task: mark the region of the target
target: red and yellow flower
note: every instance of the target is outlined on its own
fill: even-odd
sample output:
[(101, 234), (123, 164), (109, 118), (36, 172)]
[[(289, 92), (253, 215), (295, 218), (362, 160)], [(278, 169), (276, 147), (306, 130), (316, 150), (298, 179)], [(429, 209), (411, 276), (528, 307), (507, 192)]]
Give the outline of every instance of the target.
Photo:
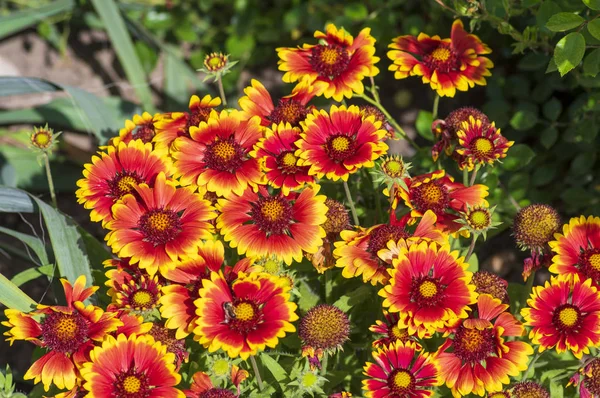
[(328, 84), (321, 82), (315, 82), (312, 86), (307, 80), (303, 80), (293, 89), (291, 94), (280, 99), (276, 107), (271, 96), (262, 83), (252, 78), (250, 86), (244, 89), (245, 96), (240, 98), (238, 102), (242, 111), (243, 118), (248, 119), (258, 115), (261, 119), (261, 124), (266, 127), (270, 126), (273, 124), (288, 123), (293, 127), (299, 127), (301, 121), (304, 121), (311, 109), (307, 104), (313, 97), (319, 95)]
[(396, 341), (400, 341), (404, 343), (411, 341), (414, 343), (417, 350), (421, 350), (422, 346), (414, 340), (414, 336), (409, 335), (409, 331), (407, 327), (402, 327), (399, 325), (400, 317), (398, 313), (390, 313), (384, 310), (383, 313), (386, 321), (377, 320), (375, 325), (370, 326), (369, 330), (378, 335), (384, 335), (373, 341), (373, 347), (384, 347)]
[(165, 174), (161, 172), (156, 178), (154, 187), (150, 188), (147, 184), (142, 183), (135, 187), (136, 195), (128, 194), (113, 206), (113, 219), (106, 226), (110, 231), (105, 238), (108, 244), (119, 257), (130, 257), (132, 264), (139, 263), (139, 267), (146, 270), (152, 277), (159, 268), (162, 274), (176, 262), (195, 252), (201, 239), (210, 239), (212, 227), (208, 221), (216, 217), (213, 207), (190, 187), (178, 188), (174, 182), (166, 179)]
[(580, 398), (597, 398), (600, 394), (600, 358), (595, 358), (590, 361), (582, 368), (570, 380), (567, 386), (573, 385), (575, 386), (579, 386), (579, 390)]
[(175, 354), (168, 352), (166, 346), (156, 341), (149, 335), (138, 336), (134, 334), (128, 337), (122, 334), (116, 338), (108, 335), (101, 345), (94, 348), (90, 354), (91, 360), (82, 365), (81, 374), (84, 381), (83, 388), (88, 391), (87, 397), (93, 398), (110, 397), (142, 397), (165, 398), (185, 398), (184, 393), (174, 387), (180, 382), (181, 376), (175, 371)]
[(476, 119), (470, 115), (468, 122), (463, 122), (460, 129), (456, 132), (460, 146), (455, 150), (458, 154), (465, 157), (467, 170), (471, 170), (477, 165), (493, 164), (495, 161), (506, 157), (508, 149), (514, 144), (514, 141), (509, 141), (500, 133), (500, 129), (496, 128), (494, 123), (489, 124), (480, 119)]
[(375, 363), (367, 362), (362, 373), (368, 377), (362, 382), (366, 397), (375, 398), (401, 397), (422, 398), (433, 396), (431, 389), (438, 384), (438, 369), (432, 356), (425, 352), (420, 351), (412, 341), (403, 342), (398, 340), (388, 345), (379, 348), (372, 353)]
[(577, 275), (571, 281), (561, 280), (554, 277), (543, 286), (534, 287), (531, 295), (527, 302), (528, 308), (521, 309), (521, 313), (527, 324), (532, 327), (529, 337), (534, 344), (539, 344), (539, 352), (556, 347), (556, 352), (561, 353), (569, 350), (578, 358), (590, 352), (588, 348), (600, 345), (600, 293), (589, 278), (582, 282)]
[(128, 143), (133, 140), (140, 140), (144, 143), (151, 143), (156, 135), (155, 124), (162, 116), (159, 114), (152, 115), (145, 111), (141, 116), (137, 114), (132, 117), (132, 120), (126, 120), (124, 128), (120, 129), (119, 135), (110, 139), (109, 144), (116, 147), (121, 142)]
[(455, 221), (460, 218), (456, 213), (467, 210), (467, 205), (472, 207), (480, 205), (489, 206), (484, 198), (488, 196), (488, 187), (478, 183), (469, 187), (455, 182), (451, 176), (446, 176), (444, 170), (439, 170), (434, 172), (406, 179), (406, 189), (400, 185), (396, 187), (396, 197), (393, 202), (393, 206), (396, 207), (400, 198), (412, 210), (403, 218), (412, 224), (428, 210), (433, 211), (437, 217), (437, 226), (449, 232), (456, 232), (463, 226)]
[(460, 19), (453, 22), (450, 39), (441, 39), (438, 35), (431, 37), (421, 32), (417, 37), (409, 35), (399, 36), (388, 46), (392, 49), (387, 55), (394, 62), (388, 69), (394, 72), (395, 79), (403, 79), (409, 76), (422, 76), (423, 84), (428, 84), (441, 96), (454, 97), (456, 90), (466, 91), (476, 85), (486, 85), (485, 76), (491, 76), (490, 69), (494, 66), (491, 60), (482, 55), (491, 53), (491, 49), (476, 36), (466, 32)]
[(218, 97), (214, 98), (209, 95), (204, 96), (201, 100), (197, 95), (193, 95), (190, 99), (188, 108), (190, 112), (174, 112), (161, 115), (154, 124), (156, 132), (153, 141), (157, 149), (170, 148), (175, 139), (182, 136), (191, 137), (189, 130), (192, 126), (198, 127), (201, 122), (207, 122), (212, 110), (221, 105), (221, 99)]
[(248, 185), (253, 186), (259, 182), (262, 177), (258, 160), (250, 157), (249, 153), (264, 133), (258, 116), (245, 121), (239, 111), (234, 110), (230, 112), (212, 113), (207, 122), (200, 122), (199, 127), (191, 126), (189, 130), (191, 138), (183, 137), (177, 138), (173, 144), (171, 154), (174, 159), (174, 167), (182, 185), (191, 185), (203, 187), (219, 196), (229, 196), (233, 193), (241, 195)]
[(189, 390), (185, 390), (186, 397), (191, 398), (208, 398), (212, 397), (227, 398), (235, 398), (238, 396), (231, 390), (223, 388), (215, 387), (209, 375), (204, 372), (196, 372), (192, 377), (192, 382)]
[(290, 323), (298, 319), (296, 312), (297, 305), (290, 301), (290, 283), (284, 278), (258, 272), (248, 274), (239, 273), (237, 280), (230, 286), (221, 272), (213, 272), (210, 279), (205, 279), (199, 293), (200, 298), (195, 301), (197, 315), (196, 326), (193, 332), (197, 340), (212, 352), (222, 348), (231, 358), (240, 357), (244, 360), (268, 347), (275, 348), (280, 338), (297, 329)]
[(145, 312), (150, 311), (157, 307), (161, 292), (162, 284), (157, 275), (151, 276), (141, 270), (132, 274), (122, 269), (113, 269), (106, 272), (107, 280), (106, 284), (109, 288), (108, 295), (111, 296), (113, 307), (127, 311)]
[(11, 345), (16, 340), (27, 340), (44, 349), (48, 352), (32, 364), (24, 376), (24, 380), (33, 379), (36, 384), (42, 381), (46, 392), (52, 383), (60, 389), (73, 389), (79, 376), (78, 369), (82, 363), (86, 361), (90, 351), (94, 346), (94, 341), (102, 341), (107, 334), (117, 329), (122, 323), (113, 312), (104, 312), (101, 308), (91, 305), (86, 305), (82, 302), (90, 297), (99, 287), (93, 287), (85, 288), (86, 280), (85, 276), (80, 276), (72, 286), (66, 279), (61, 279), (67, 302), (67, 306), (49, 306), (38, 304), (37, 309), (27, 314), (15, 309), (8, 309), (4, 311), (8, 320), (1, 323), (10, 329), (4, 333)]
[(300, 148), (295, 155), (300, 157), (298, 164), (310, 166), (309, 174), (321, 178), (325, 177), (336, 181), (340, 179), (347, 181), (348, 177), (363, 167), (373, 167), (376, 159), (387, 152), (388, 147), (383, 141), (387, 132), (381, 126), (381, 122), (375, 120), (373, 116), (363, 119), (359, 108), (353, 104), (349, 107), (332, 105), (329, 114), (324, 110), (314, 110), (301, 125), (304, 131), (296, 144)]
[(262, 169), (265, 173), (265, 178), (269, 184), (276, 188), (281, 188), (284, 194), (288, 194), (290, 190), (300, 188), (306, 184), (314, 182), (315, 180), (314, 176), (309, 175), (310, 166), (299, 166), (296, 152), (298, 149), (296, 143), (300, 138), (300, 129), (294, 128), (288, 123), (281, 122), (265, 129), (265, 136), (256, 144), (255, 149), (250, 155), (259, 160)]
[(279, 70), (284, 71), (283, 82), (292, 83), (306, 79), (310, 85), (316, 85), (322, 82), (328, 84), (322, 94), (327, 98), (332, 98), (337, 101), (341, 101), (345, 98), (351, 98), (353, 93), (361, 94), (365, 91), (362, 81), (365, 77), (372, 77), (377, 75), (380, 71), (375, 65), (380, 59), (375, 56), (375, 38), (370, 35), (370, 28), (363, 29), (356, 38), (346, 32), (343, 28), (339, 29), (330, 23), (326, 28), (326, 33), (316, 31), (314, 37), (322, 42), (315, 45), (305, 44), (300, 48), (277, 48), (279, 59)]
[(477, 316), (472, 313), (469, 319), (465, 319), (452, 328), (453, 337), (447, 339), (445, 343), (438, 349), (436, 356), (440, 370), (440, 378), (452, 392), (453, 396), (458, 398), (472, 393), (482, 396), (487, 392), (491, 393), (501, 391), (504, 385), (510, 382), (509, 376), (516, 376), (522, 371), (527, 369), (528, 358), (534, 351), (529, 344), (519, 341), (505, 341), (509, 338), (522, 336), (524, 332), (523, 324), (507, 311), (509, 305), (487, 294), (483, 294), (478, 297), (476, 310)]
[(468, 265), (462, 257), (458, 259), (458, 251), (452, 252), (447, 244), (441, 247), (437, 243), (425, 241), (400, 250), (399, 257), (393, 260), (393, 268), (389, 270), (390, 278), (389, 283), (379, 291), (379, 295), (385, 298), (382, 306), (389, 307), (389, 312), (399, 312), (401, 316), (408, 315), (409, 335), (418, 332), (422, 335), (424, 331), (431, 331), (448, 326), (457, 320), (468, 317), (469, 305), (476, 302), (475, 286), (470, 284), (472, 273), (467, 271)]
[(562, 233), (555, 234), (555, 240), (548, 243), (555, 254), (552, 260), (552, 264), (549, 269), (552, 273), (558, 274), (560, 278), (567, 279), (572, 279), (577, 274), (582, 281), (590, 277), (595, 287), (600, 287), (600, 217), (588, 216), (590, 217), (579, 216), (571, 219), (568, 224), (564, 224)]
[(135, 186), (143, 182), (152, 187), (155, 179), (160, 172), (164, 172), (167, 176), (171, 175), (171, 163), (164, 158), (164, 154), (154, 151), (150, 143), (145, 144), (139, 140), (135, 140), (126, 144), (122, 142), (115, 147), (111, 146), (106, 147), (106, 152), (99, 152), (99, 156), (93, 156), (90, 163), (84, 165), (83, 178), (76, 182), (79, 188), (76, 192), (78, 203), (83, 204), (86, 209), (91, 209), (90, 217), (92, 221), (97, 222), (101, 221), (103, 225), (112, 219), (111, 208), (114, 203), (125, 195), (133, 192)]
[(315, 253), (322, 244), (325, 231), (321, 226), (326, 220), (327, 208), (325, 204), (326, 196), (317, 194), (320, 188), (318, 185), (313, 187), (304, 189), (299, 193), (290, 192), (287, 196), (281, 193), (271, 195), (263, 185), (256, 193), (250, 187), (240, 196), (236, 195), (228, 199), (220, 199), (217, 207), (221, 213), (217, 219), (217, 228), (232, 248), (237, 248), (238, 253), (250, 257), (258, 257), (268, 255), (273, 255), (282, 258), (288, 266), (294, 261), (298, 262), (302, 261), (303, 252)]

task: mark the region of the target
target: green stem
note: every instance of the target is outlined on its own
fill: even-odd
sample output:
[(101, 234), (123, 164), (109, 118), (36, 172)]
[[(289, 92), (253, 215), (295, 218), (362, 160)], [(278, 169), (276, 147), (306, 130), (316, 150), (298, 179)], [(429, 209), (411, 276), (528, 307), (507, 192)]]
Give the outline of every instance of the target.
[(251, 363), (256, 377), (259, 391), (262, 391), (263, 389), (263, 383), (259, 372), (257, 363), (255, 357), (256, 356), (250, 356)]
[(329, 270), (324, 271), (325, 285), (325, 301), (327, 304), (331, 301), (330, 300), (332, 289), (332, 283)]
[(343, 181), (343, 183), (348, 202), (350, 207), (353, 218), (353, 219), (355, 226), (359, 226), (359, 222), (356, 210), (349, 187), (347, 181)]
[(227, 104), (227, 103), (226, 99), (222, 82), (220, 75), (217, 80), (218, 84), (219, 91), (223, 106), (226, 106)]
[(394, 128), (398, 132), (402, 138), (408, 141), (415, 149), (419, 150), (420, 148), (406, 133), (384, 107), (378, 102), (372, 99), (364, 94), (359, 94), (355, 96), (362, 99), (376, 107), (384, 114), (387, 120)]
[(524, 294), (525, 294), (525, 296), (523, 301), (523, 305), (526, 305), (527, 300), (529, 297), (531, 293), (535, 276), (535, 271), (532, 271), (532, 272), (526, 282)]
[(438, 111), (440, 97), (436, 92), (433, 104), (432, 116), (432, 120), (434, 120), (435, 121), (437, 119)]
[(48, 154), (44, 151), (43, 156), (46, 172), (52, 203), (52, 204), (54, 208), (58, 208), (55, 190), (52, 176), (50, 167)]
[(478, 234), (473, 234), (472, 240), (470, 245), (464, 261), (467, 262), (471, 256), (474, 250), (475, 244), (478, 237)]
[(538, 360), (541, 355), (538, 351), (529, 364), (527, 369), (523, 375), (523, 379), (527, 379), (528, 375), (530, 370), (533, 369), (533, 366), (537, 360)]
[(469, 182), (468, 175), (468, 171), (466, 167), (463, 170), (463, 185), (467, 186), (468, 180)]
[(376, 85), (374, 79), (371, 75), (370, 79), (372, 88), (372, 93), (374, 98), (376, 102), (380, 103), (380, 100)]
[(321, 364), (322, 364), (321, 371), (321, 375), (324, 376), (326, 375), (326, 370), (328, 363), (328, 353), (326, 352), (324, 352), (323, 357)]
[(480, 166), (476, 166), (474, 169), (472, 174), (470, 180), (469, 186), (473, 186), (475, 182), (479, 167)]

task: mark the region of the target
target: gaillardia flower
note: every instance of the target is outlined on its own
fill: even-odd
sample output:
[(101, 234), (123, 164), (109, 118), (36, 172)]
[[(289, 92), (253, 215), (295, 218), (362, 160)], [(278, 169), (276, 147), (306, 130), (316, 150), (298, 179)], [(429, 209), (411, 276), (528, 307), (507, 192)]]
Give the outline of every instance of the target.
[(314, 182), (315, 180), (314, 176), (309, 175), (310, 166), (298, 166), (298, 159), (295, 154), (298, 149), (296, 143), (300, 138), (300, 128), (294, 128), (288, 123), (281, 122), (265, 129), (265, 136), (255, 145), (255, 151), (250, 155), (259, 160), (262, 169), (265, 173), (265, 178), (269, 184), (276, 188), (280, 188), (284, 194), (288, 194), (290, 190), (300, 188), (306, 184)]
[(336, 181), (340, 179), (347, 181), (348, 177), (363, 167), (372, 167), (375, 160), (385, 153), (388, 147), (383, 141), (386, 134), (385, 130), (381, 129), (381, 122), (375, 120), (374, 117), (362, 118), (358, 107), (353, 104), (349, 107), (332, 105), (329, 114), (324, 110), (314, 110), (301, 125), (303, 129), (302, 138), (296, 142), (299, 148), (296, 155), (300, 157), (299, 165), (305, 165), (310, 166), (309, 174), (320, 178), (324, 177)]
[(141, 270), (132, 274), (121, 269), (113, 269), (106, 272), (107, 280), (106, 285), (110, 288), (108, 294), (112, 299), (112, 304), (117, 308), (127, 311), (145, 312), (154, 309), (158, 305), (158, 301), (161, 296), (161, 289), (162, 285), (158, 275), (150, 276)]
[(172, 147), (171, 155), (174, 159), (174, 167), (182, 185), (195, 185), (206, 188), (209, 192), (214, 192), (219, 196), (229, 196), (233, 193), (241, 195), (248, 185), (255, 185), (262, 178), (258, 161), (250, 157), (249, 153), (262, 136), (262, 129), (259, 117), (254, 117), (248, 120), (244, 120), (239, 111), (234, 110), (230, 112), (212, 113), (206, 122), (200, 122), (199, 127), (191, 126), (189, 130), (191, 138), (183, 137), (177, 138)]
[(587, 363), (583, 368), (578, 371), (581, 373), (576, 373), (570, 380), (567, 386), (574, 384), (575, 386), (579, 386), (579, 390), (580, 398), (596, 398), (600, 396), (600, 358), (596, 358)]
[(221, 99), (218, 97), (214, 98), (209, 95), (204, 96), (201, 100), (198, 96), (194, 95), (190, 99), (188, 108), (190, 112), (175, 112), (164, 114), (159, 116), (158, 120), (154, 123), (156, 134), (153, 141), (157, 149), (170, 148), (175, 139), (181, 136), (190, 137), (189, 129), (193, 126), (198, 127), (201, 122), (206, 122), (208, 119), (212, 110), (221, 105)]
[(536, 382), (530, 381), (524, 381), (515, 384), (511, 390), (511, 398), (551, 398), (550, 394), (546, 388)]
[(148, 334), (154, 338), (156, 342), (160, 342), (167, 347), (167, 352), (173, 353), (175, 356), (175, 362), (178, 370), (183, 362), (188, 362), (189, 354), (185, 346), (185, 340), (175, 338), (175, 330), (168, 329), (157, 323), (152, 323), (151, 329), (149, 330)]
[(321, 82), (310, 85), (306, 79), (302, 80), (293, 90), (291, 94), (280, 99), (276, 107), (270, 94), (262, 84), (258, 80), (252, 79), (251, 86), (244, 89), (245, 96), (238, 100), (244, 119), (249, 119), (254, 116), (260, 116), (262, 125), (267, 127), (273, 124), (288, 123), (293, 127), (299, 127), (301, 123), (312, 109), (307, 104), (314, 96), (319, 95), (322, 90), (327, 84)]
[(395, 38), (389, 46), (392, 50), (387, 55), (394, 62), (388, 69), (394, 72), (395, 79), (403, 79), (409, 76), (422, 76), (423, 84), (428, 84), (441, 96), (454, 97), (456, 90), (466, 91), (476, 85), (486, 85), (485, 76), (491, 76), (489, 69), (493, 67), (493, 63), (483, 55), (491, 53), (491, 49), (476, 36), (466, 32), (460, 19), (453, 22), (450, 39), (441, 39), (438, 35), (431, 37), (421, 32), (417, 37), (408, 35)]
[(120, 129), (118, 136), (111, 138), (108, 144), (116, 147), (121, 142), (128, 143), (133, 140), (140, 140), (144, 143), (149, 143), (153, 141), (156, 132), (154, 124), (160, 119), (161, 115), (155, 114), (154, 116), (147, 112), (144, 112), (141, 116), (137, 114), (133, 116), (132, 120), (126, 120), (124, 128)]
[(414, 340), (415, 337), (408, 335), (408, 327), (401, 327), (399, 324), (399, 317), (398, 313), (390, 313), (387, 311), (383, 310), (385, 321), (377, 320), (375, 325), (370, 326), (369, 330), (374, 333), (382, 336), (372, 342), (373, 347), (384, 347), (396, 341), (400, 341), (404, 343), (410, 340), (410, 341), (414, 342), (417, 349), (421, 351), (422, 346)]
[(72, 286), (66, 279), (61, 279), (67, 302), (67, 306), (48, 306), (39, 304), (36, 310), (26, 313), (13, 309), (6, 309), (5, 314), (8, 320), (1, 323), (10, 329), (4, 333), (11, 345), (16, 340), (27, 340), (49, 351), (32, 364), (24, 376), (24, 380), (33, 379), (36, 384), (42, 381), (46, 392), (52, 383), (60, 389), (74, 389), (78, 375), (78, 369), (87, 358), (89, 352), (94, 346), (94, 341), (102, 341), (107, 334), (117, 329), (122, 323), (114, 312), (104, 312), (101, 308), (91, 305), (86, 306), (83, 302), (99, 288), (95, 287), (85, 288), (86, 281), (85, 276), (80, 276)]
[(189, 390), (185, 390), (186, 397), (191, 398), (237, 398), (238, 396), (232, 391), (228, 389), (216, 387), (214, 386), (210, 377), (206, 372), (196, 372), (192, 377), (192, 382)]
[(186, 397), (183, 392), (175, 388), (182, 378), (175, 370), (175, 355), (167, 351), (167, 347), (148, 335), (138, 336), (134, 334), (128, 337), (121, 333), (117, 338), (107, 335), (101, 346), (95, 347), (90, 354), (91, 360), (82, 365), (81, 374), (84, 381), (83, 388), (88, 391), (87, 397), (93, 398), (114, 397), (182, 398)]
[(432, 131), (438, 140), (432, 148), (432, 158), (436, 162), (440, 153), (444, 153), (449, 156), (454, 155), (455, 146), (458, 142), (457, 133), (462, 127), (463, 122), (468, 122), (472, 116), (475, 120), (481, 120), (483, 129), (487, 129), (490, 122), (489, 118), (482, 112), (476, 108), (468, 107), (461, 107), (449, 113), (445, 119), (437, 119), (432, 124)]
[(216, 217), (213, 207), (190, 187), (178, 187), (161, 172), (156, 178), (154, 187), (150, 188), (147, 184), (142, 183), (135, 187), (136, 196), (128, 194), (113, 206), (113, 219), (106, 226), (110, 231), (105, 238), (108, 244), (119, 257), (131, 257), (131, 264), (139, 263), (139, 267), (146, 270), (152, 277), (159, 268), (162, 274), (175, 263), (197, 250), (201, 239), (210, 239), (212, 227), (208, 221)]
[(480, 270), (474, 273), (472, 278), (472, 282), (476, 287), (475, 291), (479, 294), (488, 294), (499, 300), (504, 304), (509, 304), (509, 298), (507, 289), (508, 287), (508, 282), (502, 278), (489, 272)]
[(535, 344), (539, 344), (539, 352), (556, 347), (556, 351), (560, 353), (570, 350), (578, 359), (589, 352), (589, 347), (594, 347), (600, 345), (600, 293), (589, 278), (582, 282), (577, 275), (571, 281), (561, 280), (554, 277), (543, 286), (534, 287), (531, 295), (527, 302), (528, 308), (521, 309), (521, 314), (528, 325), (533, 326), (528, 338)]
[(506, 157), (508, 149), (514, 144), (514, 141), (508, 141), (495, 126), (493, 122), (489, 125), (480, 119), (476, 119), (470, 116), (468, 121), (463, 122), (460, 129), (457, 133), (458, 141), (460, 146), (456, 148), (456, 152), (460, 155), (465, 157), (467, 170), (471, 170), (476, 166), (488, 164), (492, 164), (499, 159)]
[(476, 302), (475, 286), (470, 284), (472, 273), (467, 271), (468, 265), (462, 257), (458, 259), (458, 251), (451, 252), (448, 244), (441, 247), (435, 243), (426, 241), (401, 249), (399, 257), (393, 260), (393, 268), (388, 270), (390, 277), (389, 283), (379, 291), (379, 295), (385, 298), (382, 306), (389, 307), (389, 312), (399, 312), (401, 316), (407, 314), (411, 325), (409, 334), (413, 334), (420, 328), (430, 331), (447, 326), (459, 318), (466, 318), (468, 314), (468, 306)]
[(510, 382), (509, 376), (516, 376), (527, 368), (528, 357), (533, 354), (533, 350), (529, 344), (519, 341), (505, 341), (510, 337), (522, 336), (524, 332), (524, 327), (514, 316), (507, 311), (509, 306), (487, 294), (483, 294), (478, 297), (476, 310), (477, 316), (472, 313), (470, 317), (453, 326), (453, 337), (447, 339), (445, 343), (438, 349), (436, 356), (440, 370), (440, 377), (451, 390), (454, 397), (458, 398), (472, 393), (482, 396), (487, 392), (494, 392), (501, 391), (503, 385)]
[[(515, 217), (513, 225), (513, 234), (517, 243), (520, 247), (529, 249), (536, 252), (541, 253), (544, 249), (549, 241), (553, 240), (554, 235), (559, 229), (561, 224), (560, 217), (556, 210), (549, 205), (541, 204), (532, 204), (522, 208)], [(587, 240), (584, 245), (587, 247)]]
[(549, 242), (549, 244), (555, 254), (552, 260), (552, 264), (549, 269), (552, 273), (558, 274), (561, 278), (570, 279), (577, 275), (583, 280), (590, 278), (596, 287), (600, 288), (600, 217), (587, 217), (581, 216), (570, 219), (569, 223), (563, 226), (562, 234), (558, 233), (555, 236), (556, 240)]
[(256, 193), (250, 187), (240, 196), (235, 195), (228, 199), (220, 199), (217, 208), (221, 213), (217, 219), (217, 228), (232, 248), (237, 248), (239, 255), (245, 254), (249, 257), (258, 257), (266, 255), (274, 255), (280, 257), (289, 265), (294, 261), (298, 262), (302, 261), (303, 251), (314, 254), (322, 244), (325, 232), (321, 226), (326, 220), (327, 208), (324, 203), (327, 198), (323, 195), (316, 195), (321, 187), (317, 186), (303, 189), (300, 193), (291, 192), (287, 195), (281, 194), (271, 194), (262, 185)]
[(34, 126), (34, 129), (30, 136), (30, 143), (31, 147), (41, 152), (48, 152), (52, 150), (53, 146), (57, 144), (57, 139), (61, 132), (57, 133), (54, 133), (53, 129), (49, 128), (47, 122), (44, 127), (40, 127)]
[(345, 98), (351, 98), (353, 93), (360, 94), (364, 92), (363, 77), (375, 77), (379, 72), (378, 68), (374, 66), (380, 59), (374, 56), (375, 52), (375, 39), (370, 34), (370, 28), (363, 29), (356, 38), (349, 34), (343, 29), (336, 28), (332, 23), (326, 26), (326, 33), (316, 31), (314, 37), (322, 42), (316, 45), (304, 44), (302, 48), (277, 48), (279, 59), (279, 70), (284, 71), (283, 82), (292, 83), (306, 79), (311, 86), (323, 82), (328, 85), (322, 94), (327, 98), (332, 98), (336, 101), (341, 101)]
[(312, 308), (301, 318), (298, 328), (298, 335), (302, 342), (302, 346), (303, 356), (308, 355), (310, 362), (320, 368), (320, 360), (324, 353), (335, 353), (348, 340), (350, 331), (350, 324), (347, 314), (333, 305), (321, 304)]
[(231, 358), (240, 357), (244, 360), (268, 347), (275, 348), (279, 339), (297, 329), (290, 323), (298, 319), (295, 311), (297, 307), (290, 299), (290, 287), (288, 282), (283, 278), (259, 272), (247, 274), (240, 272), (230, 287), (222, 273), (213, 272), (210, 279), (204, 279), (199, 294), (200, 298), (195, 301), (197, 315), (196, 326), (193, 332), (197, 340), (212, 352), (222, 348)]
[(83, 178), (76, 182), (79, 188), (76, 192), (78, 203), (83, 204), (86, 209), (91, 209), (90, 217), (92, 221), (97, 222), (101, 221), (103, 225), (112, 220), (111, 209), (115, 202), (125, 195), (134, 192), (134, 187), (143, 182), (152, 188), (156, 177), (161, 171), (167, 176), (172, 175), (170, 162), (165, 159), (164, 153), (154, 151), (150, 143), (145, 144), (140, 140), (134, 140), (127, 143), (121, 142), (116, 146), (109, 146), (105, 148), (107, 152), (99, 152), (99, 156), (93, 156), (90, 163), (84, 165)]
[(368, 378), (362, 381), (366, 397), (377, 398), (401, 398), (405, 397), (418, 398), (424, 398), (432, 396), (431, 388), (438, 384), (438, 369), (433, 358), (427, 353), (418, 350), (414, 342), (410, 341), (404, 342), (398, 340), (386, 346), (379, 348), (372, 353), (375, 363), (366, 362), (363, 373)]

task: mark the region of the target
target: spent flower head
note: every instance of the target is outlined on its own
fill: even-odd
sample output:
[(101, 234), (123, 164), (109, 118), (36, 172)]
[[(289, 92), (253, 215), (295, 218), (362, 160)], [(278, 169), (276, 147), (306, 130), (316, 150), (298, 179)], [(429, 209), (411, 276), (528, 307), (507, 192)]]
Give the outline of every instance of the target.
[(541, 252), (549, 241), (553, 240), (554, 235), (559, 229), (561, 225), (560, 217), (557, 211), (551, 206), (544, 204), (531, 204), (521, 209), (515, 217), (513, 227), (513, 234), (517, 243), (521, 248)]

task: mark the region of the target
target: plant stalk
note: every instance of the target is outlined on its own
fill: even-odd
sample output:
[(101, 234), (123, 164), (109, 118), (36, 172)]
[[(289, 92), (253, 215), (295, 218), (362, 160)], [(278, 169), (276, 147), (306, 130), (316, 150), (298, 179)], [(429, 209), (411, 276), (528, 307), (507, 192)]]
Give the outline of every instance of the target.
[(475, 245), (478, 237), (478, 234), (473, 234), (472, 240), (467, 253), (464, 261), (467, 262), (471, 256), (474, 250)]
[(470, 180), (469, 186), (473, 186), (475, 182), (477, 175), (479, 167), (480, 166), (476, 166), (474, 169), (472, 174)]
[(45, 151), (42, 156), (43, 156), (49, 188), (52, 203), (53, 207), (57, 209), (58, 208), (55, 189), (51, 172), (48, 154)]
[(359, 226), (359, 222), (356, 210), (349, 187), (347, 181), (343, 181), (343, 183), (348, 202), (350, 207), (353, 218), (353, 219), (355, 226)]
[(321, 369), (321, 375), (324, 376), (326, 375), (328, 362), (328, 353), (326, 352), (324, 352), (323, 357), (323, 359), (321, 363), (322, 364)]
[(437, 119), (438, 111), (440, 97), (436, 92), (433, 104), (432, 115), (432, 120), (436, 120)]
[(370, 79), (372, 88), (372, 93), (374, 98), (376, 102), (380, 103), (380, 100), (376, 85), (374, 79), (371, 75)]
[(251, 363), (256, 377), (259, 391), (262, 391), (263, 389), (263, 384), (255, 357), (256, 356), (250, 356)]
[(225, 106), (227, 105), (227, 101), (225, 95), (221, 77), (220, 75), (217, 80), (219, 91), (223, 106)]

